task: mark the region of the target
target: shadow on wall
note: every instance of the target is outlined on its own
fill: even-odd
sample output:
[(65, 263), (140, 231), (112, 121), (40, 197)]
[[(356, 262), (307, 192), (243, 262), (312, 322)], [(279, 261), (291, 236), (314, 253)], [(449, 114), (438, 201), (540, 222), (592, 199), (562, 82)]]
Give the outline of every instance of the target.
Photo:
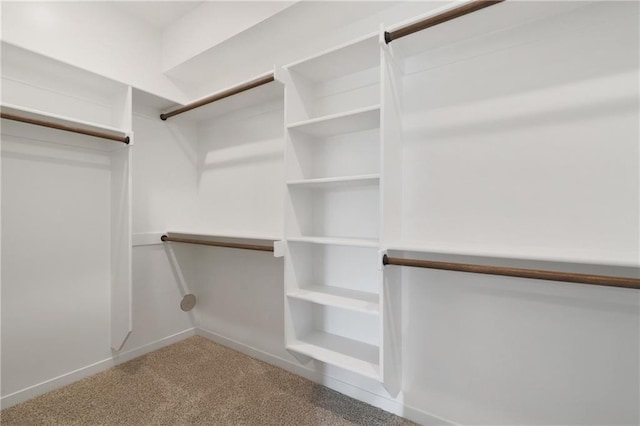
[[(188, 294), (195, 294), (193, 289), (195, 288), (193, 281), (193, 278), (189, 272), (185, 273), (181, 265), (190, 265), (192, 261), (193, 255), (191, 247), (178, 247), (174, 249), (175, 245), (171, 243), (164, 243), (163, 246), (176, 283), (178, 284), (181, 296), (183, 297)], [(192, 322), (195, 324), (196, 318), (196, 314), (195, 310), (187, 311), (187, 314)]]

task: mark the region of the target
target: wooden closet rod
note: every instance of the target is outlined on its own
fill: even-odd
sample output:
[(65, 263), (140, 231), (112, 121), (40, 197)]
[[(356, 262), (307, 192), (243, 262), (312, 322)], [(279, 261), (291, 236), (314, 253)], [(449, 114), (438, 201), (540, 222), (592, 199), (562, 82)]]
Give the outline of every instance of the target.
[(196, 102), (189, 104), (177, 109), (160, 115), (160, 119), (165, 120), (171, 117), (191, 110), (205, 105), (225, 98), (274, 81), (274, 73), (270, 74), (215, 94)]
[(636, 289), (640, 289), (640, 279), (636, 278), (594, 275), (538, 270), (490, 266), (481, 265), (412, 259), (389, 257), (385, 254), (383, 257), (383, 265), (394, 265), (416, 267), (473, 273), (506, 276), (564, 282)]
[(60, 130), (65, 131), (82, 134), (129, 144), (130, 141), (129, 136), (119, 136), (106, 133), (61, 124), (42, 120), (24, 117), (4, 112), (0, 112), (0, 118), (36, 125)]
[(221, 247), (252, 250), (262, 251), (273, 252), (274, 250), (273, 246), (253, 244), (238, 243), (217, 241), (205, 240), (192, 239), (186, 238), (170, 237), (166, 235), (162, 235), (160, 239), (164, 242), (171, 241), (169, 242), (174, 242), (203, 245)]
[(411, 34), (440, 24), (479, 10), (504, 1), (505, 0), (476, 0), (434, 16), (432, 16), (423, 20), (392, 31), (384, 33), (385, 41), (388, 45), (392, 41)]

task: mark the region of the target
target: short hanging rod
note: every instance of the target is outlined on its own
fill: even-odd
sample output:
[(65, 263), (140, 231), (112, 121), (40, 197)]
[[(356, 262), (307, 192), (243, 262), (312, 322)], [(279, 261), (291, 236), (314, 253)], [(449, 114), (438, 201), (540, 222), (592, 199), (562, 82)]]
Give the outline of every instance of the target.
[(118, 136), (103, 132), (95, 131), (78, 127), (69, 126), (53, 122), (31, 118), (24, 117), (4, 112), (0, 112), (0, 116), (2, 119), (6, 119), (55, 129), (70, 132), (106, 139), (127, 144), (130, 142), (129, 136)]
[(388, 257), (389, 256), (383, 255), (383, 265), (392, 265), (416, 267), (483, 274), (506, 276), (543, 280), (567, 282), (582, 284), (616, 287), (635, 289), (640, 289), (640, 279), (627, 277), (604, 276), (539, 270), (514, 268), (458, 263)]
[(406, 26), (390, 32), (385, 32), (384, 37), (387, 44), (397, 39), (414, 33), (440, 24), (460, 17), (504, 1), (505, 0), (476, 0), (423, 20)]
[(166, 113), (160, 114), (161, 120), (166, 120), (171, 117), (211, 103), (234, 95), (274, 81), (274, 74), (272, 73), (267, 75), (215, 94), (203, 99)]
[(273, 246), (253, 244), (238, 243), (217, 241), (207, 240), (203, 240), (184, 238), (174, 237), (170, 237), (166, 235), (162, 235), (160, 239), (164, 242), (174, 242), (203, 245), (221, 247), (240, 249), (255, 250), (260, 251), (273, 252), (274, 250)]

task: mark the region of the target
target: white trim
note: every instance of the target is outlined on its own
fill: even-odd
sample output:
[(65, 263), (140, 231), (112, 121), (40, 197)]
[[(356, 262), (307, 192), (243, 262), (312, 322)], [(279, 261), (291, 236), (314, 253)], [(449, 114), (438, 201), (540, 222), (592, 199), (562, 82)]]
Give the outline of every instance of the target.
[(112, 357), (89, 365), (81, 368), (4, 396), (0, 400), (0, 407), (4, 409), (31, 399), (43, 394), (73, 383), (85, 378), (109, 369), (110, 368), (138, 357), (161, 348), (172, 344), (192, 336), (196, 334), (195, 328), (191, 328), (131, 350), (119, 354), (115, 353)]
[(377, 394), (335, 378), (308, 369), (301, 365), (252, 347), (248, 345), (201, 328), (196, 328), (195, 333), (200, 336), (242, 353), (323, 385), (340, 393), (395, 414), (401, 416), (425, 426), (457, 426), (455, 422), (438, 417), (385, 396)]

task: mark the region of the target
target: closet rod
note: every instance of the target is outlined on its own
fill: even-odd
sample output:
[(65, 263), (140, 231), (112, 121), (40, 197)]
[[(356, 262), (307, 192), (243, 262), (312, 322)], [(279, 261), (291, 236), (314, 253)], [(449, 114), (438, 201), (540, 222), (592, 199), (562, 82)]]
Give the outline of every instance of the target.
[(65, 131), (82, 134), (129, 144), (130, 141), (129, 136), (119, 136), (101, 132), (61, 124), (42, 120), (24, 117), (4, 112), (0, 112), (0, 118), (26, 123)]
[(564, 282), (636, 289), (640, 289), (640, 279), (636, 278), (595, 275), (539, 270), (469, 264), (412, 259), (389, 257), (385, 254), (382, 261), (383, 265), (392, 265), (416, 267), (473, 273), (506, 276)]
[(274, 75), (272, 72), (271, 74), (264, 76), (215, 94), (196, 102), (184, 106), (175, 110), (166, 113), (160, 114), (160, 119), (165, 120), (171, 117), (191, 110), (205, 105), (225, 98), (274, 81)]
[(505, 0), (476, 0), (471, 2), (417, 22), (384, 34), (386, 44), (388, 44), (392, 41), (411, 34), (440, 24), (479, 10), (504, 1)]
[(166, 235), (162, 235), (160, 239), (164, 242), (174, 242), (194, 244), (221, 247), (252, 250), (262, 251), (273, 252), (274, 250), (273, 246), (253, 244), (238, 243), (217, 241), (205, 240), (192, 239), (186, 238), (170, 237)]

